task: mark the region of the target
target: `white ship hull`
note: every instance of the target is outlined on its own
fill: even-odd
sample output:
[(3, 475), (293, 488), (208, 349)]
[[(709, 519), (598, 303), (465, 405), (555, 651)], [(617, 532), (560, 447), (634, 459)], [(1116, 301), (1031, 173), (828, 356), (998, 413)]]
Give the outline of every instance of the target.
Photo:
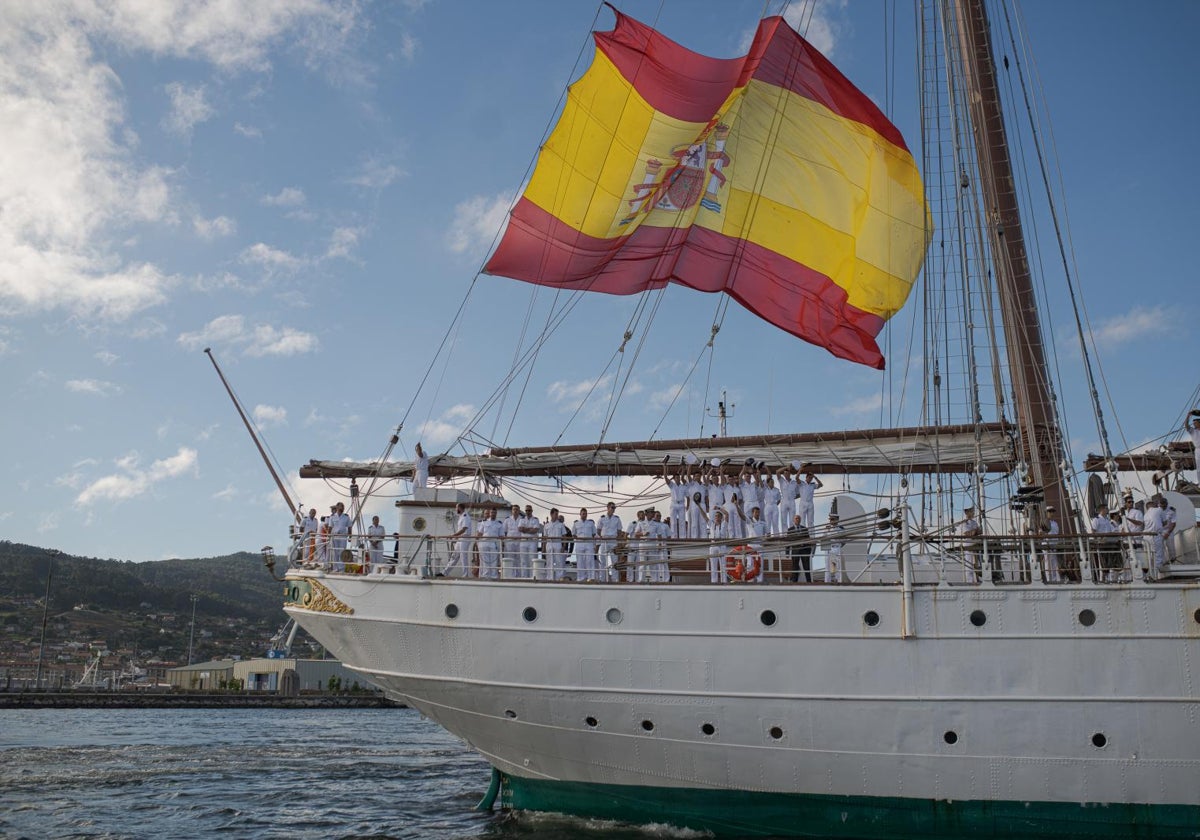
[[(896, 801), (922, 809), (938, 803), (1008, 804), (1058, 815), (1032, 833), (1070, 834), (1072, 809), (1104, 806), (1089, 815), (1161, 836), (1200, 836), (1200, 588), (1194, 585), (1044, 586), (917, 587), (912, 599), (915, 636), (903, 637), (903, 593), (899, 586), (642, 586), (428, 580), (409, 576), (346, 576), (293, 571), (289, 576), (289, 612), (332, 653), (470, 744), (518, 790), (600, 790), (653, 792), (651, 802), (677, 790), (811, 797), (850, 811), (851, 836), (906, 836), (892, 821), (876, 835), (877, 819), (862, 822), (855, 805)], [(753, 812), (739, 816), (732, 833), (807, 833), (755, 820)], [(723, 826), (675, 814), (668, 821), (721, 831)], [(525, 800), (532, 807), (553, 807), (553, 795)], [(929, 824), (910, 836), (943, 832), (948, 826)]]

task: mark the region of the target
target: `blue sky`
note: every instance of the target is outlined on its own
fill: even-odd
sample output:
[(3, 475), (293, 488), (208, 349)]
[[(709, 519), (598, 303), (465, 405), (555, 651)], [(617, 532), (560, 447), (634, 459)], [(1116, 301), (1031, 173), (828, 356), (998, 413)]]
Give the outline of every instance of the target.
[[(138, 560), (219, 554), (281, 542), (288, 518), (201, 349), (211, 346), (280, 462), (291, 473), (310, 458), (376, 458), (405, 412), (521, 181), (566, 85), (590, 60), (590, 25), (609, 26), (611, 13), (585, 2), (174, 2), (142, 0), (0, 5), (0, 361), (7, 404), (0, 421), (8, 479), (0, 488), (0, 537), (84, 554)], [(1200, 180), (1195, 158), (1200, 60), (1189, 42), (1200, 29), (1200, 4), (1029, 3), (1022, 10), (1051, 117), (1079, 277), (1121, 431), (1131, 445), (1169, 435), (1196, 390), (1195, 200)], [(734, 305), (719, 336), (706, 393), (704, 372), (683, 381), (708, 334), (717, 298), (671, 288), (606, 438), (693, 436), (723, 387), (735, 405), (731, 434), (887, 426), (879, 395), (901, 381), (840, 361), (757, 323)], [(419, 437), (435, 452), (447, 445), (507, 372), (527, 310), (544, 319), (550, 296), (514, 281), (484, 277), (476, 282), (447, 364), (438, 366), (408, 416), (397, 454), (406, 454)], [(600, 297), (587, 301), (543, 353), (508, 433), (515, 389), (503, 419), (480, 430), (512, 444), (552, 443), (617, 346), (637, 299)], [(860, 1), (818, 3), (808, 35), (917, 142), (911, 62), (887, 76), (883, 22), (894, 18), (898, 45), (911, 39), (913, 13), (909, 6)], [(739, 54), (763, 4), (693, 0), (664, 4), (658, 28), (693, 49), (720, 57)], [(1061, 391), (1076, 459), (1098, 449), (1060, 291), (1050, 291), (1053, 333), (1065, 381)], [(564, 442), (594, 442), (606, 402), (594, 396), (563, 435)], [(304, 504), (327, 505), (334, 491), (318, 482), (294, 483)], [(626, 2), (620, 8), (649, 23), (658, 15), (658, 2)], [(908, 319), (903, 312), (883, 336), (903, 348)], [(1051, 270), (1055, 259), (1045, 226), (1038, 233)], [(903, 377), (905, 359), (893, 352), (890, 377)]]

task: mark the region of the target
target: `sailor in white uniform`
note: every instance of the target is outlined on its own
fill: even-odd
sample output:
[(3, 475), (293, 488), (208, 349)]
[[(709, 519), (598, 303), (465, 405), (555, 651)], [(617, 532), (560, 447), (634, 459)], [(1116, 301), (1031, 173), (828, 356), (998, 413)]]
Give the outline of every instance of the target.
[(725, 511), (725, 519), (731, 539), (742, 539), (746, 535), (743, 525), (745, 518), (744, 508), (739, 491), (735, 491), (726, 495), (727, 500), (724, 507)]
[(344, 504), (339, 502), (335, 507), (335, 512), (331, 515), (329, 524), (331, 535), (331, 548), (335, 570), (344, 572), (343, 552), (347, 546), (351, 523), (350, 517), (345, 513)]
[(813, 527), (815, 510), (815, 492), (824, 485), (812, 472), (808, 472), (802, 480), (797, 482), (797, 500), (796, 513), (801, 516), (801, 524), (805, 527), (810, 529)]
[(429, 473), (429, 459), (424, 451), (420, 442), (415, 445), (415, 453), (416, 457), (414, 465), (414, 469), (413, 488), (426, 488), (428, 483)]
[(383, 538), (386, 534), (384, 527), (380, 523), (379, 516), (372, 516), (372, 524), (368, 526), (366, 534), (368, 538), (370, 562), (373, 572), (383, 565)]
[(668, 472), (667, 465), (664, 461), (663, 468), (664, 479), (671, 496), (670, 512), (671, 526), (671, 536), (677, 539), (684, 536), (684, 526), (686, 514), (687, 498), (687, 490), (683, 477), (677, 474), (672, 477)]
[[(732, 487), (727, 476), (722, 473), (717, 475), (709, 487), (707, 513), (718, 509), (725, 510), (725, 506), (732, 492), (736, 492)], [(728, 525), (727, 510), (725, 520)]]
[(557, 508), (552, 508), (549, 517), (543, 528), (544, 542), (544, 554), (546, 559), (548, 579), (558, 581), (563, 579), (565, 564), (565, 551), (564, 540), (568, 533), (567, 527)]
[(776, 486), (773, 478), (767, 476), (765, 487), (762, 491), (763, 497), (762, 513), (768, 532), (772, 534), (779, 534), (785, 531), (786, 527), (781, 526), (780, 514), (782, 497), (781, 491)]
[(580, 510), (580, 518), (576, 520), (572, 529), (575, 539), (575, 551), (577, 566), (577, 581), (595, 581), (597, 577), (597, 550), (596, 537), (598, 532), (595, 522), (588, 517), (588, 512), (585, 508)]
[(316, 516), (316, 509), (312, 507), (306, 517), (302, 519), (300, 524), (302, 553), (301, 560), (305, 565), (315, 564), (316, 557), (317, 534), (319, 527), (319, 522)]
[(824, 578), (824, 583), (844, 582), (843, 559), (844, 537), (845, 527), (840, 525), (840, 515), (830, 513), (827, 531), (827, 548)]
[(1098, 579), (1102, 571), (1104, 581), (1110, 583), (1117, 583), (1119, 576), (1120, 556), (1116, 545), (1106, 536), (1116, 532), (1117, 528), (1109, 517), (1107, 505), (1100, 504), (1091, 524), (1093, 533), (1101, 537), (1095, 545), (1099, 568), (1096, 573)]
[(796, 500), (798, 493), (797, 483), (790, 469), (785, 467), (778, 472), (778, 487), (781, 495), (780, 506), (780, 524), (783, 530), (779, 533), (784, 532), (793, 525), (793, 521), (796, 514)]
[(741, 501), (743, 511), (748, 511), (756, 507), (762, 508), (762, 486), (758, 475), (752, 472), (754, 465), (749, 463), (743, 470), (741, 482), (739, 488), (739, 497)]
[(1042, 529), (1042, 533), (1052, 539), (1043, 541), (1043, 553), (1046, 565), (1045, 578), (1047, 583), (1062, 583), (1059, 559), (1060, 551), (1056, 538), (1062, 533), (1057, 517), (1055, 508), (1051, 506), (1046, 507), (1047, 521)]
[(702, 539), (705, 534), (705, 513), (707, 509), (703, 502), (703, 495), (698, 491), (689, 497), (686, 514), (687, 518), (687, 537), (691, 539)]
[(768, 533), (767, 521), (763, 518), (760, 507), (753, 506), (749, 517), (744, 521), (744, 527), (748, 544), (753, 551), (760, 556), (760, 570), (759, 581), (764, 583), (771, 566), (772, 559), (764, 554), (764, 541)]
[(1147, 502), (1142, 531), (1145, 536), (1146, 545), (1150, 558), (1150, 575), (1152, 579), (1159, 579), (1164, 573), (1166, 566), (1165, 548), (1163, 539), (1164, 521), (1164, 513), (1158, 496), (1150, 498)]
[(521, 571), (518, 576), (525, 579), (533, 578), (535, 565), (544, 575), (544, 559), (539, 559), (539, 550), (541, 539), (542, 529), (540, 520), (534, 515), (532, 505), (527, 505), (520, 531), (523, 535), (521, 558)]
[(617, 546), (622, 533), (623, 524), (620, 518), (615, 512), (615, 503), (609, 502), (606, 507), (606, 514), (601, 516), (597, 524), (600, 540), (598, 563), (601, 580), (616, 581)]
[(976, 544), (982, 533), (981, 527), (975, 516), (975, 510), (973, 506), (965, 506), (964, 511), (964, 519), (958, 525), (957, 534), (961, 541), (960, 546), (963, 555), (964, 575), (964, 581), (973, 584), (979, 583), (980, 564)]
[(652, 568), (649, 579), (654, 582), (668, 583), (670, 579), (670, 550), (668, 541), (671, 535), (671, 530), (669, 525), (663, 521), (661, 511), (654, 510), (650, 525), (652, 529), (651, 534), (652, 538), (656, 540), (656, 545), (652, 548), (656, 562)]
[(1177, 510), (1163, 498), (1160, 502), (1163, 512), (1163, 537), (1165, 553), (1167, 563), (1172, 563), (1176, 561), (1174, 542), (1172, 538), (1177, 528)]
[(728, 581), (724, 559), (730, 547), (729, 542), (732, 538), (724, 512), (720, 507), (713, 509), (711, 517), (706, 515), (711, 543), (709, 550), (708, 566), (711, 583), (724, 583)]
[(504, 530), (502, 578), (519, 578), (522, 558), (522, 534), (521, 530), (524, 518), (518, 505), (513, 505), (509, 515), (503, 522)]
[(467, 577), (469, 573), (470, 567), (470, 553), (474, 531), (474, 527), (471, 515), (464, 504), (460, 503), (456, 507), (455, 512), (457, 516), (456, 529), (447, 539), (450, 546), (450, 560), (443, 572), (445, 576)]
[(1127, 537), (1124, 541), (1124, 548), (1130, 573), (1122, 576), (1122, 581), (1131, 581), (1133, 573), (1141, 571), (1140, 556), (1137, 548), (1142, 542), (1140, 538), (1144, 521), (1144, 515), (1136, 507), (1131, 493), (1127, 492), (1123, 500), (1122, 518), (1119, 531)]
[(701, 497), (699, 503), (707, 509), (707, 486), (700, 480), (700, 476), (692, 474), (690, 465), (689, 467), (685, 487), (685, 493), (689, 509), (695, 502), (695, 496), (698, 492)]
[(480, 522), (477, 528), (478, 543), (477, 544), (480, 556), (480, 564), (479, 577), (485, 579), (495, 579), (499, 577), (499, 564), (501, 540), (505, 532), (504, 524), (496, 519), (496, 508), (492, 507), (487, 510), (487, 514)]
[(651, 531), (656, 531), (647, 517), (648, 512), (644, 510), (637, 510), (636, 519), (631, 525), (629, 536), (628, 548), (629, 552), (626, 573), (626, 580), (632, 582), (647, 577), (648, 571), (647, 556), (649, 552)]

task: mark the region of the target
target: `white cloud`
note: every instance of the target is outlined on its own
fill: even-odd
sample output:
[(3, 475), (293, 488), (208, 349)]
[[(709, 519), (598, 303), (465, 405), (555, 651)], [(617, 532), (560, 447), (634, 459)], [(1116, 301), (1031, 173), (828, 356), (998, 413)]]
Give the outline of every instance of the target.
[(196, 439), (200, 441), (205, 441), (209, 440), (214, 432), (220, 427), (219, 423), (215, 424), (212, 424), (199, 431), (196, 436)]
[[(826, 57), (831, 57), (836, 48), (843, 24), (838, 18), (840, 13), (847, 5), (846, 0), (800, 0), (789, 4), (783, 13), (785, 21)], [(756, 28), (744, 31), (738, 50), (745, 53), (752, 43)]]
[(163, 120), (163, 126), (167, 131), (185, 138), (190, 137), (193, 129), (197, 124), (205, 122), (216, 113), (206, 100), (206, 93), (204, 85), (190, 87), (178, 82), (173, 82), (164, 86), (170, 100), (170, 110)]
[(239, 494), (233, 484), (228, 484), (223, 490), (215, 492), (211, 498), (227, 501), (233, 499)]
[(106, 366), (111, 366), (119, 359), (119, 355), (106, 350), (100, 350), (93, 354), (94, 358), (96, 359)]
[(199, 349), (213, 343), (235, 343), (241, 340), (245, 333), (244, 318), (240, 315), (226, 315), (217, 317), (211, 321), (200, 331), (193, 333), (183, 333), (177, 338), (177, 342), (190, 349)]
[(1097, 345), (1110, 348), (1154, 333), (1167, 331), (1175, 325), (1175, 316), (1171, 309), (1163, 306), (1135, 307), (1127, 312), (1101, 322), (1093, 333)]
[(874, 394), (867, 396), (851, 399), (830, 408), (830, 413), (835, 416), (839, 416), (877, 412), (882, 408), (882, 394)]
[[(656, 409), (663, 410), (670, 406), (679, 398), (686, 394), (687, 390), (687, 386), (682, 383), (678, 383), (659, 390), (650, 394), (648, 400), (649, 404)], [(629, 393), (631, 389), (626, 389), (626, 393)]]
[(349, 257), (351, 252), (357, 245), (362, 234), (362, 229), (344, 227), (335, 229), (331, 235), (329, 245), (325, 255), (326, 258)]
[(612, 382), (612, 374), (606, 374), (598, 380), (592, 379), (555, 381), (547, 387), (547, 397), (564, 411), (574, 411), (590, 393), (595, 400), (600, 393), (607, 400), (607, 390)]
[(259, 200), (262, 205), (284, 207), (298, 207), (306, 204), (306, 197), (304, 192), (300, 188), (294, 187), (285, 187), (277, 194), (264, 196)]
[(400, 55), (407, 61), (411, 62), (414, 58), (418, 47), (418, 40), (408, 33), (402, 33), (398, 47)]
[(230, 235), (236, 232), (236, 221), (223, 215), (209, 220), (198, 216), (193, 219), (193, 226), (198, 236), (204, 239), (209, 240)]
[[(183, 3), (115, 0), (108, 2), (21, 2), (0, 4), (0, 111), (5, 150), (0, 162), (0, 315), (23, 314), (61, 309), (81, 318), (123, 319), (164, 302), (172, 282), (171, 273), (156, 264), (138, 262), (121, 253), (133, 224), (175, 222), (172, 172), (146, 161), (139, 152), (137, 135), (128, 129), (124, 84), (96, 51), (98, 42), (119, 52), (206, 61), (228, 72), (269, 70), (267, 53), (289, 35), (310, 62), (328, 59), (329, 66), (357, 28), (357, 5), (316, 0), (267, 0), (246, 5), (213, 0)], [(181, 132), (210, 115), (202, 89), (179, 87), (170, 125)]]
[(235, 132), (245, 137), (253, 139), (258, 139), (262, 137), (262, 132), (258, 127), (245, 125), (240, 122), (235, 122), (234, 127)]
[(144, 339), (160, 337), (166, 334), (167, 330), (166, 325), (162, 322), (152, 317), (148, 317), (143, 319), (140, 325), (132, 330), (129, 334), (132, 338)]
[(247, 328), (244, 318), (240, 315), (224, 315), (212, 320), (199, 331), (179, 334), (177, 341), (183, 347), (193, 350), (217, 344), (224, 344), (239, 348), (246, 356), (290, 356), (313, 351), (320, 345), (315, 335), (289, 327), (278, 328), (268, 325), (259, 325), (251, 329)]
[(348, 179), (349, 184), (370, 189), (383, 189), (408, 173), (395, 164), (380, 157), (373, 156), (365, 160), (361, 165), (357, 173)]
[(81, 486), (85, 479), (82, 473), (75, 471), (55, 478), (53, 483), (58, 486), (66, 487), (72, 490), (76, 490)]
[(268, 325), (261, 325), (256, 327), (245, 350), (247, 356), (291, 356), (310, 352), (318, 348), (318, 340), (314, 335), (288, 327), (277, 329)]
[(37, 529), (39, 533), (55, 532), (59, 529), (61, 521), (61, 514), (55, 511), (45, 513), (40, 517)]
[(284, 250), (276, 249), (260, 242), (244, 250), (239, 256), (239, 261), (244, 264), (261, 266), (269, 275), (278, 272), (293, 273), (305, 264), (305, 260), (295, 256)]
[(255, 422), (259, 427), (267, 428), (286, 424), (287, 418), (287, 411), (285, 407), (281, 407), (258, 404), (253, 408), (252, 415)]
[(454, 216), (446, 238), (448, 248), (454, 253), (463, 254), (469, 252), (482, 254), (483, 250), (489, 247), (506, 221), (508, 212), (512, 205), (512, 195), (500, 194), (493, 196), (474, 196), (460, 203), (455, 207)]
[(102, 396), (108, 396), (120, 393), (122, 389), (117, 384), (107, 381), (92, 379), (75, 379), (66, 381), (65, 386), (67, 390), (77, 393), (92, 394)]
[(198, 459), (196, 450), (181, 446), (175, 455), (155, 461), (146, 469), (139, 468), (139, 456), (134, 452), (115, 461), (119, 471), (102, 477), (89, 484), (76, 498), (75, 504), (86, 507), (103, 501), (123, 501), (142, 496), (160, 482), (196, 471)]
[(425, 422), (417, 430), (418, 438), (426, 449), (439, 447), (456, 439), (464, 430), (467, 424), (474, 416), (476, 412), (476, 406), (469, 404), (456, 404), (445, 411), (438, 417)]

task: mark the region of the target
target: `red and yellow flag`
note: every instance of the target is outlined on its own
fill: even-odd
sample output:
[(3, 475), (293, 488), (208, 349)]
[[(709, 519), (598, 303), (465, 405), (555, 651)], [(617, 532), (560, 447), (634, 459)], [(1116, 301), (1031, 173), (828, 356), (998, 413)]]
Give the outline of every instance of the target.
[(826, 59), (777, 16), (762, 22), (747, 56), (725, 60), (697, 55), (618, 11), (614, 30), (595, 34), (597, 50), (592, 66), (572, 87), (563, 114), (543, 149), (528, 187), (511, 214), (507, 231), (484, 271), (543, 285), (628, 295), (674, 282), (705, 292), (725, 292), (765, 320), (840, 357), (882, 369), (884, 361), (875, 340), (884, 322), (903, 305), (919, 270), (930, 233), (921, 182), (914, 160), (895, 126)]

